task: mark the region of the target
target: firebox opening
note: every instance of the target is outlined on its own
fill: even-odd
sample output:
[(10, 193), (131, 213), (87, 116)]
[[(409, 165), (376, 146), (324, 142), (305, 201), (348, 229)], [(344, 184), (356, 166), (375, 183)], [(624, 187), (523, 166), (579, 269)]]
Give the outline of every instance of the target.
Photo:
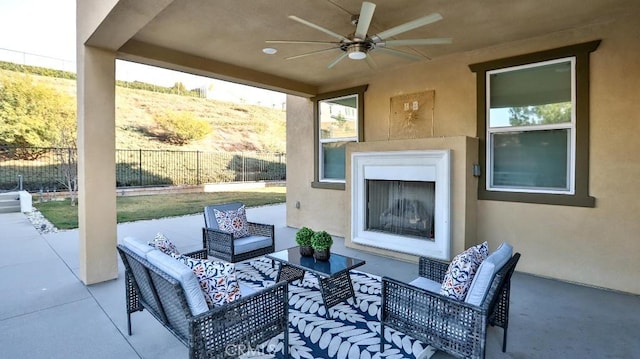
[(366, 196), (367, 210), (365, 222), (367, 230), (412, 237), (433, 241), (435, 237), (434, 215), (435, 201), (435, 182), (429, 181), (376, 180), (366, 180)]

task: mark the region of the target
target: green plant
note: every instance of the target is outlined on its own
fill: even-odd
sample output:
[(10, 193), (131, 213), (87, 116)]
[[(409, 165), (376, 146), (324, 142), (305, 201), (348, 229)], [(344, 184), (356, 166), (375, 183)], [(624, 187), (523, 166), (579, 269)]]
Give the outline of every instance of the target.
[(296, 232), (295, 240), (298, 245), (301, 246), (311, 246), (312, 242), (312, 238), (315, 233), (313, 230), (307, 227), (302, 227), (301, 229)]
[[(76, 111), (74, 98), (52, 87), (33, 81), (32, 77), (28, 75), (13, 77), (2, 75), (0, 79), (0, 146), (37, 147), (75, 147), (76, 127)], [(27, 159), (34, 159), (42, 155), (42, 151), (23, 151), (14, 153), (16, 158)]]
[(205, 120), (197, 118), (192, 112), (166, 111), (166, 112), (158, 114), (154, 118), (157, 124), (164, 133), (164, 139), (170, 143), (183, 145), (195, 140), (200, 140), (207, 136), (211, 131), (210, 123)]
[(312, 238), (312, 242), (311, 244), (315, 251), (316, 250), (324, 250), (328, 249), (332, 246), (333, 242), (333, 240), (331, 236), (325, 231), (318, 231), (313, 234)]

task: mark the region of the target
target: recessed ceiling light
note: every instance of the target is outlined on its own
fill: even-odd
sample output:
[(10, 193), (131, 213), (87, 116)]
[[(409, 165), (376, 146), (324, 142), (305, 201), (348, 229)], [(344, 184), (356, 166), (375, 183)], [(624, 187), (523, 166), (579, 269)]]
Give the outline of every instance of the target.
[(262, 52), (269, 55), (273, 55), (273, 54), (277, 53), (277, 49), (268, 47), (262, 49)]

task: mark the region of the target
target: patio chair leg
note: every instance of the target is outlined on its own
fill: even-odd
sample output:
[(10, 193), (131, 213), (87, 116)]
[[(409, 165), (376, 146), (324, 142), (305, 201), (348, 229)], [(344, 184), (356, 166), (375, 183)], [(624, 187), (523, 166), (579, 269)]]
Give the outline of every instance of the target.
[(290, 356), (289, 357), (290, 352), (289, 347), (289, 336), (288, 327), (287, 327), (284, 332), (283, 352), (283, 355), (284, 359), (288, 359)]
[(380, 354), (384, 353), (384, 347), (385, 343), (384, 334), (384, 326), (381, 321), (380, 330)]
[(131, 324), (131, 313), (127, 313), (127, 321), (128, 331), (128, 335), (130, 336), (132, 335)]
[(503, 328), (503, 341), (502, 352), (506, 352), (507, 340), (507, 327)]

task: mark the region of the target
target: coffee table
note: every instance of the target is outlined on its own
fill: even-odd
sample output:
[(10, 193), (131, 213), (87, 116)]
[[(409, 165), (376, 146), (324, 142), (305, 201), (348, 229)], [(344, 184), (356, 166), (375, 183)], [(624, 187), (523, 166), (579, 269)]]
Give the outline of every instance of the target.
[(312, 257), (304, 257), (300, 255), (299, 247), (294, 247), (266, 255), (265, 256), (281, 263), (280, 264), (276, 281), (285, 280), (289, 282), (303, 278), (305, 271), (312, 273), (318, 278), (319, 285), (326, 311), (326, 315), (328, 318), (330, 308), (350, 298), (355, 298), (355, 294), (349, 272), (350, 270), (365, 264), (364, 260), (354, 258), (332, 253), (328, 261), (317, 261)]

